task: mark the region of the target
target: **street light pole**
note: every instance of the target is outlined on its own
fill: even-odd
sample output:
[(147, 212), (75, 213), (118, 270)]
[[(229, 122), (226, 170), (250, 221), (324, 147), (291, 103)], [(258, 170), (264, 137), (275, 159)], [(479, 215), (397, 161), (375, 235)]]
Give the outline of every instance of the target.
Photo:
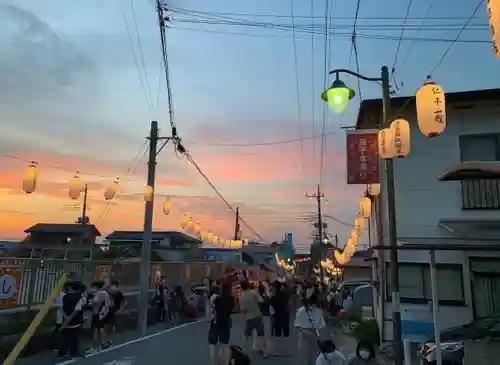
[[(393, 159), (385, 159), (385, 175), (387, 194), (388, 218), (388, 238), (389, 244), (392, 248), (390, 255), (390, 278), (392, 294), (393, 314), (393, 338), (395, 345), (396, 360), (394, 365), (403, 365), (402, 325), (401, 316), (399, 288), (399, 271), (398, 254), (396, 249), (397, 242), (396, 216)], [(381, 68), (381, 76), (375, 78), (367, 77), (347, 69), (336, 69), (329, 72), (336, 75), (336, 79), (333, 83), (331, 88), (325, 91), (321, 96), (323, 100), (331, 105), (332, 109), (336, 112), (342, 112), (347, 105), (347, 102), (354, 97), (354, 91), (347, 88), (343, 82), (339, 80), (339, 74), (343, 73), (351, 75), (363, 80), (380, 83), (382, 87), (382, 119), (381, 128), (390, 127), (389, 113), (390, 111), (390, 92), (389, 73), (387, 65)], [(377, 208), (381, 209), (381, 204), (379, 203)], [(379, 225), (383, 224), (381, 219)], [(379, 216), (383, 216), (382, 211)]]

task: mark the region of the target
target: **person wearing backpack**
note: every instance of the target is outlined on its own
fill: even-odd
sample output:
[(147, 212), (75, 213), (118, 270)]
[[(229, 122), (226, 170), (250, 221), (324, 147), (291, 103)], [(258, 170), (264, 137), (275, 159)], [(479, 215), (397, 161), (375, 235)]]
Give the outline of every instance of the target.
[(72, 358), (81, 357), (79, 342), (80, 329), (81, 329), (83, 322), (83, 315), (82, 313), (85, 300), (80, 292), (78, 283), (68, 283), (66, 286), (66, 293), (62, 299), (62, 313), (64, 320), (59, 329), (61, 340), (58, 353), (61, 360), (62, 361)]

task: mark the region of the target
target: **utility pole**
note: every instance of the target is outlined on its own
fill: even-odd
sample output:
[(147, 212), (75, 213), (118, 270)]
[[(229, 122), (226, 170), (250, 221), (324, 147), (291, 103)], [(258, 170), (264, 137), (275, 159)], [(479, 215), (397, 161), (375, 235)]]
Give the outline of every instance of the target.
[(84, 183), (84, 187), (81, 190), (84, 194), (83, 200), (81, 217), (78, 217), (76, 223), (79, 224), (89, 224), (90, 221), (86, 214), (87, 212), (88, 189), (88, 185)]
[[(321, 192), (321, 188), (319, 184), (317, 186), (317, 190), (314, 194), (310, 195), (306, 192), (306, 197), (311, 198), (315, 198), (317, 201), (317, 226), (319, 239), (320, 257), (321, 261), (324, 257), (323, 236), (323, 225), (321, 205), (321, 199), (324, 198), (324, 193)], [(324, 271), (322, 267), (320, 267), (320, 274), (321, 284), (324, 280)]]
[(239, 207), (236, 207), (236, 218), (235, 225), (234, 240), (238, 240), (240, 239), (239, 236), (240, 229), (239, 218), (240, 220), (239, 213)]
[[(177, 138), (175, 129), (172, 130), (173, 137), (159, 137), (158, 122), (153, 120), (151, 123), (149, 139), (149, 156), (148, 161), (147, 186), (151, 186), (153, 193), (151, 198), (146, 200), (145, 205), (143, 240), (141, 250), (140, 279), (139, 281), (140, 291), (138, 321), (138, 329), (141, 336), (147, 335), (147, 313), (149, 305), (149, 297), (150, 277), (151, 271), (150, 267), (151, 257), (151, 242), (153, 218), (154, 198), (155, 181), (157, 158), (158, 153), (165, 147), (169, 140), (173, 140), (177, 144)], [(158, 150), (158, 141), (165, 141)]]

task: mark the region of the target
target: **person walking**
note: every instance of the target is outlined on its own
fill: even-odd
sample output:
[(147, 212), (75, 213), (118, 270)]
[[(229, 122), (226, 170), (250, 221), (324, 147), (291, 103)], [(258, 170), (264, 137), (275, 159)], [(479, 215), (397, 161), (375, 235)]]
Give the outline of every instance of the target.
[(232, 323), (231, 317), (233, 301), (232, 295), (222, 288), (213, 286), (210, 301), (210, 321), (208, 334), (209, 350), (211, 365), (229, 364), (231, 353), (229, 344), (230, 340)]
[(297, 310), (295, 318), (294, 325), (298, 330), (298, 341), (297, 345), (298, 351), (298, 365), (315, 365), (319, 353), (318, 340), (325, 336), (324, 331), (326, 324), (323, 314), (323, 312), (319, 306), (319, 301), (316, 293), (312, 293), (310, 297), (305, 299), (302, 306)]
[[(266, 286), (264, 282), (260, 282), (258, 288), (258, 292), (261, 297), (264, 301), (260, 304), (260, 308), (263, 319), (264, 329), (264, 345), (266, 349), (266, 353), (270, 355), (272, 347), (272, 342), (273, 320), (271, 314), (271, 307), (270, 303), (269, 290)], [(258, 338), (256, 333), (254, 331), (253, 343), (253, 347), (254, 351), (258, 351)]]
[(288, 345), (288, 339), (290, 335), (290, 303), (291, 297), (289, 292), (282, 282), (277, 281), (274, 286), (274, 294), (271, 300), (271, 304), (273, 311), (273, 332), (275, 349), (278, 355), (285, 356), (287, 355)]
[(268, 357), (267, 351), (264, 340), (265, 332), (263, 317), (261, 312), (260, 307), (263, 302), (263, 299), (257, 291), (253, 290), (248, 282), (245, 281), (241, 283), (241, 288), (243, 291), (239, 299), (240, 308), (245, 317), (244, 340), (245, 346), (244, 344), (245, 352), (250, 353), (250, 349), (253, 349), (252, 342), (253, 338), (252, 337), (254, 331), (257, 333), (255, 350), (263, 355), (264, 359)]

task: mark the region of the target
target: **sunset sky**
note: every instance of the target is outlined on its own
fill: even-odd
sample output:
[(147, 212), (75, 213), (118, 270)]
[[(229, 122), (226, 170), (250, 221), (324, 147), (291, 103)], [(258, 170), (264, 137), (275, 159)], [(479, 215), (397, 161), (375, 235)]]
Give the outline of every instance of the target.
[[(38, 222), (73, 222), (79, 214), (82, 201), (68, 198), (68, 182), (78, 169), (89, 188), (90, 219), (104, 235), (118, 229), (142, 230), (146, 163), (142, 158), (127, 179), (123, 177), (143, 147), (151, 119), (159, 121), (163, 135), (169, 134), (166, 88), (160, 66), (160, 45), (153, 0), (115, 0), (0, 0), (0, 239), (22, 239), (24, 229)], [(226, 17), (291, 25), (290, 0), (171, 0), (172, 28), (167, 30), (175, 117), (178, 131), (195, 160), (233, 206), (239, 206), (243, 218), (267, 241), (280, 240), (286, 231), (293, 232), (296, 247), (303, 251), (310, 245), (311, 223), (303, 218), (316, 212), (315, 200), (304, 197), (306, 191), (312, 193), (319, 181), (320, 138), (298, 142), (239, 147), (233, 145), (247, 145), (309, 137), (313, 134), (312, 110), (315, 110), (315, 135), (321, 132), (323, 104), (319, 98), (324, 84), (324, 36), (316, 34), (312, 53), (311, 33), (297, 32), (299, 95), (297, 99), (292, 30), (210, 24), (200, 22), (215, 13), (224, 13)], [(167, 146), (159, 157), (154, 229), (179, 229), (179, 218), (187, 211), (206, 229), (229, 239), (234, 229), (234, 217), (189, 162)], [(435, 28), (415, 33), (432, 0), (414, 0), (396, 64), (395, 78), (400, 85), (398, 95), (412, 95), (441, 57), (450, 43), (411, 41), (411, 37), (454, 39), (477, 5), (477, 0), (454, 0), (452, 10), (447, 1), (435, 2), (427, 22)], [(360, 100), (358, 95), (342, 118), (327, 111), (324, 171), (325, 213), (342, 221), (328, 220), (330, 234), (338, 233), (342, 247), (357, 210), (364, 187), (345, 185), (345, 136), (340, 126), (353, 126)], [(402, 23), (409, 0), (361, 1), (358, 25), (358, 49), (361, 73), (376, 77), (382, 64), (393, 65)], [(498, 87), (499, 61), (495, 59), (490, 43), (457, 43), (433, 76), (447, 92)], [(330, 68), (356, 67), (350, 63), (350, 36), (357, 1), (333, 0), (335, 34), (330, 39)], [(490, 41), (484, 2), (472, 23), (476, 30), (466, 30), (460, 39)], [(28, 196), (21, 191), (21, 179), (30, 161), (38, 161), (38, 189)], [(311, 1), (295, 0), (294, 14), (301, 27), (311, 26)], [(117, 177), (122, 177), (120, 198), (108, 204), (103, 197), (103, 189)], [(314, 0), (314, 21), (320, 32), (324, 26), (325, 0)], [(363, 98), (379, 97), (379, 85), (361, 83)], [(161, 213), (161, 199), (171, 195), (175, 206), (169, 217)], [(351, 87), (358, 87), (355, 78), (343, 78)], [(390, 39), (374, 39), (363, 35), (385, 35)], [(243, 225), (244, 236), (253, 239), (253, 234)], [(258, 17), (254, 14), (274, 14), (279, 17)], [(198, 11), (197, 15), (178, 8)], [(300, 100), (300, 120), (296, 102)], [(234, 13), (253, 14), (243, 17)]]

